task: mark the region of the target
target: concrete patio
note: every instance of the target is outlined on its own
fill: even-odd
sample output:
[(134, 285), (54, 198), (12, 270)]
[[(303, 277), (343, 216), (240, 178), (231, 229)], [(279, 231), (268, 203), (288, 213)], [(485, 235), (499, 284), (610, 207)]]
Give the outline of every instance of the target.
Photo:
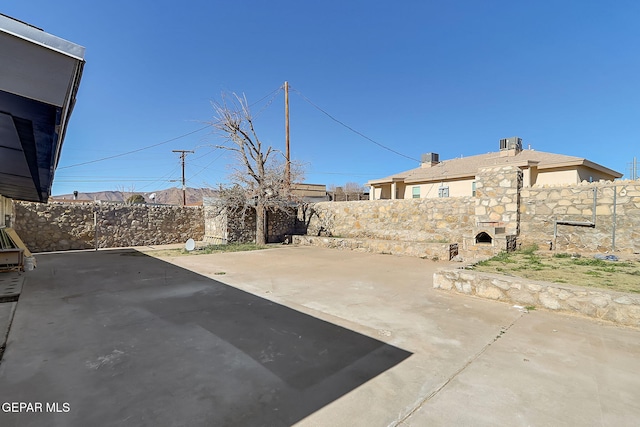
[[(433, 290), (432, 277), (435, 269), (449, 264), (419, 259), (308, 247), (277, 247), (268, 250), (157, 259), (134, 249), (38, 255), (38, 269), (27, 272), (0, 368), (0, 426), (172, 425), (301, 426), (549, 425), (633, 426), (640, 417), (639, 330), (542, 311), (525, 312), (511, 305)], [(42, 403), (43, 411), (14, 413), (6, 402)]]

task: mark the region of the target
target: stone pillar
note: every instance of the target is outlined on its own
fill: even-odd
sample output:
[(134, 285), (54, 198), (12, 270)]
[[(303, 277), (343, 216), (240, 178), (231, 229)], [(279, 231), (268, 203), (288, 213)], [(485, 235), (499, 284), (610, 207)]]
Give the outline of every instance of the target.
[(492, 167), (480, 168), (476, 176), (476, 195), (475, 212), (476, 226), (473, 233), (474, 237), (483, 232), (488, 234), (493, 240), (493, 246), (501, 250), (507, 248), (507, 236), (515, 236), (519, 235), (520, 211), (520, 192), (523, 182), (523, 172), (516, 166), (496, 166)]
[(395, 181), (394, 180), (391, 184), (391, 199), (396, 199), (397, 186)]

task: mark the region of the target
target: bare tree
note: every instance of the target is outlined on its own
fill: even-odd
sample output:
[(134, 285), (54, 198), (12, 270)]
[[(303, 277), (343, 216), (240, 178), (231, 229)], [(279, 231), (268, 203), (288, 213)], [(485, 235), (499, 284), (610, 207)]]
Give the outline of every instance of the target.
[(117, 191), (119, 192), (123, 202), (126, 204), (131, 204), (131, 203), (129, 199), (136, 195), (135, 184), (132, 184), (128, 186), (123, 185), (125, 184), (121, 184), (117, 186)]
[(333, 195), (333, 201), (338, 201), (361, 200), (365, 191), (364, 186), (358, 183), (354, 182), (347, 182), (342, 186), (336, 186), (335, 184), (331, 184), (328, 188), (328, 192)]
[(345, 193), (350, 194), (356, 195), (361, 194), (364, 192), (364, 186), (358, 183), (354, 182), (346, 182), (343, 188)]
[[(266, 244), (265, 218), (267, 209), (282, 209), (286, 206), (290, 206), (293, 198), (290, 185), (286, 178), (284, 156), (277, 150), (262, 143), (254, 127), (254, 120), (251, 114), (246, 97), (233, 94), (231, 97), (223, 95), (221, 103), (212, 103), (215, 114), (211, 124), (228, 143), (218, 147), (234, 152), (237, 165), (231, 176), (232, 185), (220, 188), (219, 199), (231, 210), (242, 210), (243, 214), (248, 210), (255, 208), (256, 216), (256, 244)], [(301, 170), (298, 166), (292, 166), (292, 176), (299, 178)]]

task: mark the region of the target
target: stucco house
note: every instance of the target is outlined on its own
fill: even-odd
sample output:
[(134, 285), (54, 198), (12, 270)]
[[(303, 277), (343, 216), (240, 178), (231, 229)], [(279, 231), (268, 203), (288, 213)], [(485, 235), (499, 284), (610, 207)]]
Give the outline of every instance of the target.
[(369, 180), (370, 200), (387, 199), (427, 198), (471, 196), (475, 195), (475, 176), (480, 167), (515, 165), (523, 171), (523, 187), (547, 185), (575, 184), (585, 181), (610, 181), (623, 176), (618, 172), (583, 158), (526, 149), (522, 150), (522, 139), (517, 137), (500, 139), (500, 151), (449, 160), (439, 161), (439, 155), (435, 153), (423, 154), (420, 167), (379, 179)]

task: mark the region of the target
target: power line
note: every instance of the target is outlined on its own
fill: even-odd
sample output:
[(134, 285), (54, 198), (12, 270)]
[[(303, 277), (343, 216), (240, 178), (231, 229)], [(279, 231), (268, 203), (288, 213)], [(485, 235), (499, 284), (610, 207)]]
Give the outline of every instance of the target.
[(149, 187), (157, 182), (168, 182), (172, 181), (170, 179), (173, 174), (179, 169), (180, 165), (178, 164), (168, 173), (164, 175), (152, 182), (141, 187), (140, 190)]
[(70, 180), (60, 180), (56, 182), (63, 183), (77, 183), (96, 182), (94, 183), (101, 182), (172, 182), (169, 180), (147, 179), (120, 179), (117, 178), (113, 179), (92, 179)]
[[(279, 87), (263, 97), (261, 99), (250, 104), (249, 103), (249, 107), (252, 107), (257, 104), (261, 102), (265, 99), (271, 96), (272, 96), (272, 99), (277, 95), (277, 93), (283, 89), (283, 86), (281, 86)], [(272, 101), (271, 99), (268, 104), (270, 104)]]
[(213, 125), (209, 124), (208, 125), (193, 131), (171, 139), (155, 144), (127, 152), (94, 160), (61, 167), (56, 168), (59, 169), (57, 170), (70, 168), (103, 161), (112, 159), (135, 153), (152, 148), (177, 140), (201, 131), (208, 128)]
[(200, 171), (193, 175), (189, 178), (186, 180), (191, 180), (196, 177), (204, 171), (212, 164), (225, 154), (227, 154), (223, 152), (221, 153), (209, 163), (206, 166), (202, 167)]
[(331, 119), (354, 133), (375, 144), (382, 148), (395, 154), (414, 161), (420, 163), (420, 160), (414, 158), (401, 153), (378, 142), (349, 126), (343, 122), (339, 120), (317, 105), (310, 100), (299, 91), (293, 88), (289, 88), (297, 93), (300, 97)]

